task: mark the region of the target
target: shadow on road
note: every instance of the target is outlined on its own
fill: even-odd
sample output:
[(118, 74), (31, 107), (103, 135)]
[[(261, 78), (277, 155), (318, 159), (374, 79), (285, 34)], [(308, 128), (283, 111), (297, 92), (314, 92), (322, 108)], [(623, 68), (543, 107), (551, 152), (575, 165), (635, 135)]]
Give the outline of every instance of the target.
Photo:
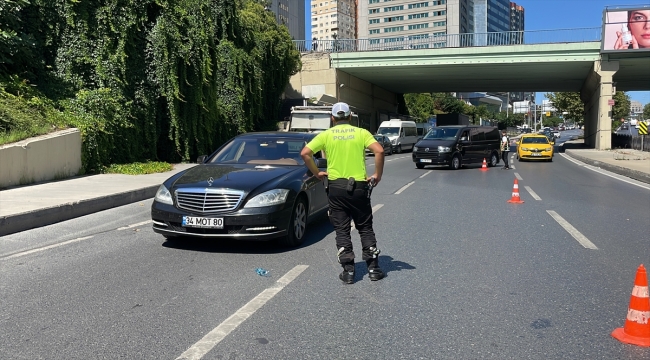
[[(381, 268), (387, 276), (390, 272), (406, 270), (413, 270), (417, 268), (405, 262), (396, 260), (395, 261), (393, 257), (385, 255), (379, 255), (379, 264)], [(355, 267), (355, 272), (364, 276), (368, 273), (367, 267), (365, 261), (356, 262)]]

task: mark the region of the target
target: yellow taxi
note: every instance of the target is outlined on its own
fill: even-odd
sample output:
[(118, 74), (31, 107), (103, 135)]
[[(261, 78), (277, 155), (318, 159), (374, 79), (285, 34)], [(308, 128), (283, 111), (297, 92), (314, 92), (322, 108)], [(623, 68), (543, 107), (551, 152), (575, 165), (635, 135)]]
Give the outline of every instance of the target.
[(546, 135), (542, 134), (525, 134), (517, 142), (517, 157), (519, 161), (530, 160), (543, 160), (551, 162), (554, 154), (554, 142), (550, 141)]

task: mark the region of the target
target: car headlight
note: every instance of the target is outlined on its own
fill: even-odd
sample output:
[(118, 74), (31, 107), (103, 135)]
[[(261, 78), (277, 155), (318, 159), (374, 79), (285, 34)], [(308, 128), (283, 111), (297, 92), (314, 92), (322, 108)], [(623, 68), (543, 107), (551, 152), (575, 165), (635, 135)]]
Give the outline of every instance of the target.
[(529, 148), (525, 147), (522, 147), (521, 150), (524, 151), (529, 151)]
[(416, 146), (414, 146), (413, 149), (413, 151), (417, 151), (420, 149)]
[(395, 145), (396, 143), (396, 139), (392, 140), (391, 141), (392, 145)]
[(173, 205), (173, 200), (171, 194), (167, 188), (163, 185), (161, 185), (157, 191), (154, 200), (164, 204)]
[(546, 151), (550, 151), (553, 149), (549, 147), (544, 150)]
[(451, 151), (450, 147), (442, 146), (438, 146), (438, 152), (441, 153), (446, 153)]
[(256, 196), (249, 200), (243, 208), (254, 208), (271, 206), (280, 204), (285, 203), (288, 195), (289, 191), (288, 189), (276, 189), (267, 191)]

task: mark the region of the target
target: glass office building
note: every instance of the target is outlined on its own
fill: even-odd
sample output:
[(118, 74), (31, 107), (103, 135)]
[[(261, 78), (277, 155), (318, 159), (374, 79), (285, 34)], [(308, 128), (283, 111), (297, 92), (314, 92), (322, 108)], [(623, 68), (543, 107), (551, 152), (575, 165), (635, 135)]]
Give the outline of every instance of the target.
[(268, 10), (272, 11), (275, 15), (278, 23), (286, 25), (293, 40), (302, 40), (305, 36), (305, 5), (304, 1), (278, 0), (271, 0)]

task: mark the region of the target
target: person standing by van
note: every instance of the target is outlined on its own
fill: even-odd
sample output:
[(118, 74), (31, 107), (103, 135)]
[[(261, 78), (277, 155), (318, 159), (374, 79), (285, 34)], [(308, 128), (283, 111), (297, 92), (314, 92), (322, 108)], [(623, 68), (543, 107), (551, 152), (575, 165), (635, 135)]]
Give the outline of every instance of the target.
[[(370, 280), (375, 281), (383, 278), (384, 274), (379, 265), (377, 243), (372, 224), (373, 218), (369, 194), (370, 186), (376, 186), (381, 180), (384, 164), (384, 149), (368, 130), (350, 125), (351, 113), (348, 104), (339, 102), (332, 107), (332, 120), (335, 126), (320, 133), (302, 149), (301, 155), (310, 171), (320, 179), (327, 177), (329, 182), (328, 191), (330, 221), (335, 228), (338, 260), (344, 271), (338, 276), (345, 284), (354, 283), (355, 259), (350, 232), (352, 218), (361, 237), (363, 259), (367, 264)], [(375, 156), (375, 173), (367, 178), (365, 163), (365, 148), (371, 149)], [(313, 159), (313, 155), (323, 149), (327, 155), (327, 172), (320, 172)]]
[(502, 131), (501, 146), (501, 156), (504, 162), (504, 167), (503, 165), (502, 169), (510, 169), (508, 159), (509, 161), (508, 156), (510, 149), (510, 140), (505, 129)]

